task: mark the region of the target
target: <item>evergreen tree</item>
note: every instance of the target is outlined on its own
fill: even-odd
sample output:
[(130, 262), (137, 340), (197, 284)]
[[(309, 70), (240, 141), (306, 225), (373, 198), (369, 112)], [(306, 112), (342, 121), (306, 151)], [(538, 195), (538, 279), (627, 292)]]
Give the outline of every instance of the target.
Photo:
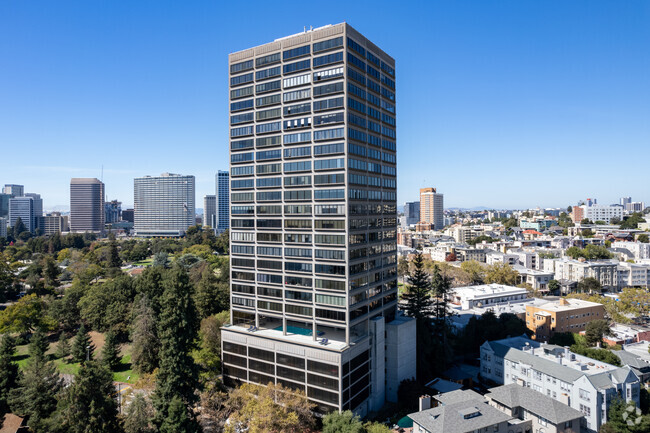
[(133, 343), (132, 348), (132, 361), (134, 369), (140, 373), (150, 373), (157, 367), (159, 362), (158, 353), (160, 342), (157, 335), (155, 314), (147, 295), (143, 295), (139, 300), (135, 312), (135, 321), (133, 329), (132, 339)]
[(11, 406), (14, 412), (23, 417), (27, 417), (30, 430), (36, 433), (50, 433), (50, 417), (57, 407), (57, 395), (62, 388), (62, 382), (59, 374), (54, 364), (46, 361), (44, 357), (38, 356), (30, 359), (17, 385), (10, 395)]
[(71, 351), (73, 361), (82, 363), (86, 361), (87, 357), (91, 360), (93, 359), (93, 353), (95, 348), (88, 333), (87, 332), (85, 327), (82, 323), (74, 339)]
[(72, 383), (65, 391), (58, 404), (55, 423), (62, 432), (73, 433), (119, 433), (123, 431), (118, 418), (118, 409), (115, 397), (116, 390), (113, 384), (112, 373), (95, 360), (82, 364)]
[(431, 298), (431, 286), (428, 274), (425, 272), (423, 258), (421, 253), (417, 253), (413, 261), (413, 271), (408, 273), (407, 278), (410, 286), (402, 296), (402, 300), (406, 301), (404, 308), (406, 315), (420, 319), (428, 317), (431, 313), (433, 302)]
[(19, 216), (14, 224), (13, 231), (13, 237), (18, 240), (19, 235), (24, 232), (28, 230), (27, 229), (24, 223), (21, 218)]
[(148, 399), (143, 394), (137, 393), (129, 405), (124, 422), (124, 427), (125, 433), (153, 433), (154, 431), (151, 422), (154, 414), (153, 409)]
[(106, 333), (104, 346), (102, 350), (101, 358), (102, 364), (110, 370), (115, 370), (120, 363), (119, 348), (116, 339), (115, 335), (112, 331), (108, 331), (110, 332)]
[(70, 355), (71, 349), (69, 341), (64, 332), (61, 332), (57, 346), (55, 354), (55, 358), (61, 359), (66, 357)]
[(16, 348), (14, 339), (8, 334), (5, 333), (0, 344), (0, 415), (3, 415), (9, 412), (9, 406), (8, 402), (10, 390), (15, 387), (19, 376), (19, 372), (17, 364), (13, 362), (12, 357), (14, 356)]
[[(161, 312), (158, 324), (158, 333), (160, 340), (160, 365), (156, 381), (156, 388), (153, 399), (156, 410), (156, 424), (161, 427), (170, 414), (171, 404), (174, 397), (178, 397), (186, 406), (190, 407), (198, 400), (195, 391), (198, 387), (198, 370), (191, 355), (194, 348), (199, 326), (196, 310), (192, 301), (191, 294), (192, 290), (187, 272), (178, 265), (170, 273), (168, 278), (165, 282), (165, 291), (161, 300)], [(188, 412), (191, 425), (198, 426), (192, 412)], [(191, 429), (185, 431), (195, 431)]]
[(107, 263), (107, 268), (120, 268), (122, 264), (122, 260), (120, 258), (118, 250), (116, 241), (114, 240), (109, 243), (109, 251)]
[(450, 314), (449, 305), (449, 292), (451, 288), (451, 281), (447, 276), (442, 275), (438, 266), (434, 265), (431, 281), (431, 288), (432, 294), (435, 299), (433, 307), (433, 315), (435, 319), (435, 322), (440, 332), (444, 332), (447, 324), (447, 320)]
[(40, 329), (42, 328), (37, 328), (31, 337), (28, 349), (29, 354), (31, 358), (45, 358), (45, 354), (49, 348), (49, 344), (47, 335)]
[(192, 433), (201, 431), (198, 425), (193, 419), (188, 412), (188, 408), (179, 396), (174, 396), (168, 406), (167, 415), (160, 426), (159, 433)]

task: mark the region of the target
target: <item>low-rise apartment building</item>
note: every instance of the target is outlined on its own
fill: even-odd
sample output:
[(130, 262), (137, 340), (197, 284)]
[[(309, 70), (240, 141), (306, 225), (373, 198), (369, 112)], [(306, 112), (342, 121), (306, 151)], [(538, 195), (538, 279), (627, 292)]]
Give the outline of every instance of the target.
[(578, 282), (588, 277), (592, 277), (598, 280), (604, 289), (609, 290), (616, 290), (618, 287), (618, 260), (581, 261), (567, 258), (562, 259), (544, 259), (544, 271), (549, 272), (554, 272), (556, 280), (568, 280)]
[(528, 329), (534, 333), (534, 339), (541, 341), (546, 341), (557, 332), (572, 332), (577, 333), (586, 329), (586, 324), (593, 320), (603, 319), (605, 315), (604, 305), (598, 303), (577, 299), (572, 299), (562, 298), (557, 301), (553, 301), (539, 306), (529, 305), (526, 308), (526, 325)]
[(628, 250), (633, 253), (636, 260), (650, 259), (650, 243), (635, 242), (621, 241), (614, 241), (611, 245), (612, 248), (623, 248)]
[(527, 289), (499, 284), (486, 284), (482, 285), (459, 287), (453, 288), (450, 294), (451, 302), (460, 306), (463, 311), (477, 307), (489, 307), (494, 305), (503, 304), (514, 302), (520, 302), (528, 298), (528, 294)]

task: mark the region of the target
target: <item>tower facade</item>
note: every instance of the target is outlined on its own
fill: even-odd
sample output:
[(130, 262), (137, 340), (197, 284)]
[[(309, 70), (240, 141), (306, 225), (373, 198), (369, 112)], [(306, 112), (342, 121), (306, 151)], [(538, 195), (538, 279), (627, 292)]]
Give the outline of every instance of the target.
[(386, 335), (402, 335), (386, 331), (389, 326), (397, 326), (397, 314), (395, 62), (392, 58), (346, 23), (307, 31), (230, 55), (230, 158), (231, 324), (223, 329), (223, 371), (226, 382), (278, 383), (304, 391), (320, 412), (351, 409), (361, 414), (380, 408), (389, 392), (386, 386), (401, 374), (386, 366), (394, 361), (386, 357)]
[(444, 226), (444, 195), (437, 192), (436, 188), (420, 188), (420, 221), (430, 224), (433, 224), (435, 230), (441, 230)]
[(70, 185), (70, 216), (69, 223), (71, 232), (100, 232), (104, 230), (105, 219), (104, 198), (105, 192), (103, 182), (95, 178), (72, 178)]
[(216, 210), (216, 195), (204, 195), (203, 212), (203, 225), (208, 226), (216, 230), (217, 219)]
[(230, 180), (229, 171), (225, 171), (219, 170), (216, 176), (216, 214), (217, 222), (216, 229), (217, 233), (222, 233), (230, 227)]
[(150, 237), (183, 236), (189, 227), (195, 225), (195, 176), (169, 173), (164, 173), (157, 177), (147, 176), (134, 179), (134, 227), (137, 236)]

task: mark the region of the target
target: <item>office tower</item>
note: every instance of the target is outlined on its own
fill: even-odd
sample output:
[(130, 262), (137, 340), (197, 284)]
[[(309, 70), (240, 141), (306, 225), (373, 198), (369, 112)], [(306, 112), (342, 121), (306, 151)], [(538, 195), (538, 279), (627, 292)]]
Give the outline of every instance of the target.
[(134, 179), (134, 227), (137, 236), (153, 237), (164, 236), (183, 236), (189, 227), (195, 225), (195, 176), (169, 173), (164, 173), (157, 177), (147, 176)]
[(441, 230), (444, 226), (444, 198), (443, 194), (437, 192), (435, 188), (420, 188), (420, 221), (430, 224), (433, 224), (435, 230)]
[(99, 232), (103, 231), (105, 222), (104, 199), (105, 192), (103, 183), (99, 180), (95, 178), (72, 178), (70, 184), (70, 231), (75, 232)]
[(411, 225), (417, 224), (420, 220), (420, 202), (406, 202), (404, 205), (404, 210), (405, 224), (407, 227)]
[(230, 197), (229, 172), (219, 170), (216, 176), (216, 201), (217, 223), (215, 227), (217, 233), (221, 233), (230, 228)]
[(34, 206), (34, 218), (39, 218), (37, 217), (43, 216), (43, 201), (40, 195), (41, 194), (31, 193), (25, 193), (24, 196), (33, 198)]
[(134, 223), (134, 209), (125, 209), (127, 210), (123, 210), (121, 214), (122, 221), (124, 221)]
[(216, 210), (217, 204), (217, 200), (216, 195), (204, 195), (203, 224), (204, 226), (208, 226), (216, 230), (217, 219)]
[(19, 217), (27, 230), (27, 231), (34, 232), (35, 228), (34, 201), (33, 197), (27, 197), (22, 196), (9, 199), (9, 226), (14, 227)]
[(8, 194), (12, 196), (13, 197), (20, 197), (24, 196), (24, 186), (22, 185), (10, 184), (5, 184), (3, 191), (4, 194)]
[(45, 216), (41, 216), (36, 218), (37, 224), (37, 228), (41, 231), (43, 235), (51, 235), (57, 233), (68, 232), (68, 216), (63, 216), (58, 212), (53, 212)]
[(632, 201), (631, 197), (621, 197), (620, 200), (620, 205), (622, 205), (624, 207), (628, 204), (632, 202)]
[(0, 217), (8, 217), (9, 209), (9, 201), (12, 197), (10, 194), (0, 193)]
[(304, 391), (320, 413), (350, 409), (362, 415), (381, 407), (387, 398), (394, 401), (400, 380), (415, 376), (415, 321), (397, 315), (396, 237), (397, 233), (394, 60), (346, 23), (308, 31), (229, 55), (230, 78), (231, 278), (231, 324), (222, 329), (223, 371), (226, 382), (278, 383)]
[(629, 202), (623, 207), (625, 207), (625, 211), (629, 213), (641, 212), (645, 209), (645, 205), (644, 202)]
[(104, 206), (105, 218), (105, 223), (107, 224), (112, 223), (116, 223), (121, 221), (122, 211), (121, 207), (122, 203), (116, 200), (113, 200), (109, 202), (105, 202)]
[(7, 236), (7, 229), (8, 219), (4, 217), (0, 217), (0, 237), (2, 238), (6, 238)]

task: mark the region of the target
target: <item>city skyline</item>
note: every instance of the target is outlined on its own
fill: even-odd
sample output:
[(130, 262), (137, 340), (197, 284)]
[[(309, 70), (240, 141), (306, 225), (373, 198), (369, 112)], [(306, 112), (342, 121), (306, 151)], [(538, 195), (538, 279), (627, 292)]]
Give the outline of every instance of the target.
[[(191, 8), (168, 2), (144, 3), (121, 8), (70, 2), (68, 7), (41, 2), (4, 4), (0, 16), (1, 54), (13, 67), (0, 70), (0, 91), (5, 102), (0, 108), (0, 141), (9, 149), (24, 149), (47, 158), (22, 161), (3, 167), (3, 182), (21, 184), (42, 195), (47, 210), (68, 204), (67, 185), (71, 177), (103, 177), (108, 199), (120, 199), (126, 207), (132, 206), (132, 178), (169, 171), (193, 174), (197, 180), (197, 198), (214, 192), (214, 174), (227, 166), (226, 62), (225, 54), (308, 28), (346, 20), (395, 55), (397, 66), (404, 71), (396, 81), (400, 94), (399, 139), (403, 147), (398, 160), (398, 203), (417, 200), (418, 189), (434, 183), (445, 193), (448, 207), (513, 208), (567, 206), (582, 197), (599, 196), (601, 203), (616, 203), (622, 194), (650, 203), (643, 181), (643, 164), (648, 158), (650, 83), (645, 79), (650, 65), (644, 50), (650, 31), (644, 24), (650, 15), (650, 5), (642, 3), (547, 2), (539, 4), (508, 1), (489, 5), (479, 2), (465, 4), (423, 3), (384, 14), (381, 5), (370, 15), (363, 4), (340, 3), (324, 10), (309, 5), (298, 9), (264, 5), (251, 11), (255, 27), (239, 33), (236, 20), (217, 23), (218, 17), (235, 14), (237, 5), (200, 3)], [(576, 171), (609, 172), (609, 153), (621, 147), (636, 157), (626, 160), (626, 176), (575, 176)], [(433, 81), (423, 87), (416, 78), (428, 69), (436, 72)], [(412, 56), (410, 47), (429, 52), (429, 56)], [(531, 195), (530, 182), (545, 186)], [(383, 31), (388, 24), (402, 32)], [(540, 172), (531, 174), (531, 164)]]

